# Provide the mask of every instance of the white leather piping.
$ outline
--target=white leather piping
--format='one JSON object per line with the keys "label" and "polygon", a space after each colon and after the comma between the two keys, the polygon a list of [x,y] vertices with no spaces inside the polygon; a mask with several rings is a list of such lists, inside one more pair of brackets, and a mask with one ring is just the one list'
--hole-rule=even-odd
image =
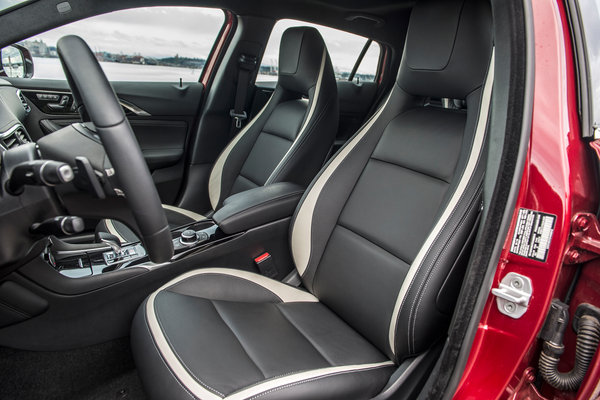
{"label": "white leather piping", "polygon": [[311,246],[312,218],[317,201],[325,185],[334,172],[371,128],[378,119],[391,97],[391,93],[385,102],[371,119],[337,155],[330,163],[317,179],[302,203],[296,216],[292,230],[291,239],[291,249],[294,262],[300,276],[302,276],[306,270],[310,258]]}
{"label": "white leather piping", "polygon": [[327,377],[329,375],[334,375],[349,372],[356,372],[379,368],[394,365],[393,361],[386,361],[378,363],[351,365],[323,368],[284,376],[280,378],[269,380],[241,390],[225,397],[225,400],[245,400],[266,392],[305,381],[310,380]]}
{"label": "white leather piping", "polygon": [[195,221],[198,221],[206,219],[206,217],[200,214],[181,208],[169,205],[163,204],[162,205],[163,208],[183,215]]}
{"label": "white leather piping", "polygon": [[269,100],[257,115],[245,126],[225,148],[218,158],[213,167],[210,174],[208,187],[209,193],[209,197],[213,211],[216,209],[220,199],[223,168],[230,153],[249,130],[260,117],[266,109],[272,98]]}
{"label": "white leather piping", "polygon": [[187,389],[200,398],[204,399],[213,400],[222,399],[218,395],[202,386],[186,369],[180,362],[168,343],[161,329],[154,311],[154,302],[157,294],[161,291],[183,280],[193,276],[205,274],[219,274],[233,276],[251,281],[263,287],[272,292],[285,302],[318,302],[318,299],[311,294],[298,289],[270,279],[260,275],[244,271],[224,268],[206,268],[186,273],[170,281],[151,294],[148,299],[146,306],[146,312],[148,324],[154,340],[163,358],[173,373]]}
{"label": "white leather piping", "polygon": [[475,134],[468,161],[457,187],[443,213],[430,233],[410,267],[399,292],[392,315],[389,328],[389,344],[392,351],[395,355],[395,338],[397,321],[408,291],[416,274],[428,251],[447,222],[464,193],[477,165],[479,157],[483,147],[489,112],[494,76],[494,69],[495,49],[492,49],[490,63],[483,90],[482,99]]}
{"label": "white leather piping", "polygon": [[323,75],[327,57],[327,51],[325,46],[323,52],[319,75],[317,80],[314,98],[310,109],[304,123],[294,141],[288,150],[265,182],[265,186],[272,183],[273,180],[276,176],[282,166],[287,162],[288,158],[298,146],[301,140],[300,140],[304,135],[307,127],[312,118],[318,102],[321,89]]}

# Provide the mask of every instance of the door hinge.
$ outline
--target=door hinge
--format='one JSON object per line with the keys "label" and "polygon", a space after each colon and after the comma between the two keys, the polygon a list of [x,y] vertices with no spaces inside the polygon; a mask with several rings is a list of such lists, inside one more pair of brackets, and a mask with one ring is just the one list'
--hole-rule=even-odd
{"label": "door hinge", "polygon": [[577,264],[586,262],[594,259],[600,257],[600,229],[598,220],[594,214],[588,213],[578,213],[573,216],[571,226],[571,232],[567,243],[563,262],[566,264]]}
{"label": "door hinge", "polygon": [[515,319],[519,318],[527,311],[532,292],[532,286],[531,279],[525,276],[510,271],[501,281],[498,288],[493,288],[492,293],[496,298],[498,309],[501,313]]}

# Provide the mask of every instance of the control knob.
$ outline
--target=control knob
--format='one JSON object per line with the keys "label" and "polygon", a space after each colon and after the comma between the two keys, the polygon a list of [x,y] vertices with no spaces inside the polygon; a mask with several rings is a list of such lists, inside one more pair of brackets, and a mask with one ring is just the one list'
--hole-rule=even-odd
{"label": "control knob", "polygon": [[187,229],[181,233],[180,238],[181,243],[185,245],[191,245],[196,243],[198,239],[196,231],[195,231],[191,229]]}

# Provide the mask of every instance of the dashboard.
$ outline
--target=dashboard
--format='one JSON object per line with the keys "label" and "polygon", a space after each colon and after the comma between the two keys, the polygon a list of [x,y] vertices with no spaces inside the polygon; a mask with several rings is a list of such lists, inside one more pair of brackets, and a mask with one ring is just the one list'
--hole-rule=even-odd
{"label": "dashboard", "polygon": [[31,138],[25,128],[24,123],[31,110],[31,109],[24,96],[19,89],[14,88],[7,80],[0,79],[0,143],[1,151],[17,147],[17,146],[31,142]]}

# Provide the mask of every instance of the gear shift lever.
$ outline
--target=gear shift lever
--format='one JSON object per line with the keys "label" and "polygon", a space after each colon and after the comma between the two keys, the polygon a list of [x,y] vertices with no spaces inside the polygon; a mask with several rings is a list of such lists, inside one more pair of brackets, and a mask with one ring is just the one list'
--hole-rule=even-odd
{"label": "gear shift lever", "polygon": [[113,251],[117,254],[120,254],[121,250],[121,243],[118,237],[112,234],[105,232],[96,232],[95,237],[95,241],[98,243],[104,243],[110,246]]}

